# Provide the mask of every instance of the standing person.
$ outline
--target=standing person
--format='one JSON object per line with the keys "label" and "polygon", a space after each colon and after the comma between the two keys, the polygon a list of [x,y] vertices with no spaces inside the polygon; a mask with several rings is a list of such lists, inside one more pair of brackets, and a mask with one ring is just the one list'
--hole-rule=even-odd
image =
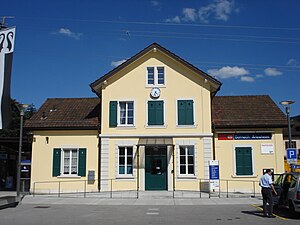
{"label": "standing person", "polygon": [[276,217],[272,214],[273,212],[273,204],[272,189],[274,192],[276,196],[277,194],[277,193],[273,185],[273,183],[271,175],[272,173],[270,169],[267,169],[265,174],[260,178],[260,183],[258,184],[262,187],[261,191],[263,199],[263,213],[265,217],[273,218]]}

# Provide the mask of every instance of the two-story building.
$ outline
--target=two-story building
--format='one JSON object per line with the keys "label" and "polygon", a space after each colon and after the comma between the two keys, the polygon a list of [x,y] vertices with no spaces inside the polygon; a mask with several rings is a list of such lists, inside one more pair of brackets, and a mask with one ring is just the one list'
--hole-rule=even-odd
{"label": "two-story building", "polygon": [[[218,80],[205,73],[155,42],[94,82],[89,85],[98,98],[59,99],[48,99],[34,116],[25,125],[26,129],[31,130],[33,135],[31,190],[37,192],[56,192],[58,185],[61,192],[76,191],[141,190],[199,190],[199,180],[209,180],[209,161],[214,159],[219,161],[221,179],[232,179],[257,180],[262,173],[263,168],[272,168],[278,173],[283,171],[283,147],[282,128],[287,124],[284,115],[272,100],[267,96],[215,97],[222,84]],[[237,182],[231,190],[245,189]]]}

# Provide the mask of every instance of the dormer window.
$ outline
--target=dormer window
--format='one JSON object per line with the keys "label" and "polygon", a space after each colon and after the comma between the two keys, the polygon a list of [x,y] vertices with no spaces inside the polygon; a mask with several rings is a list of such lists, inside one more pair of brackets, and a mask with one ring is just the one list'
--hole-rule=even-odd
{"label": "dormer window", "polygon": [[160,85],[165,85],[165,68],[162,66],[158,66],[160,67],[147,67],[147,85],[155,86]]}

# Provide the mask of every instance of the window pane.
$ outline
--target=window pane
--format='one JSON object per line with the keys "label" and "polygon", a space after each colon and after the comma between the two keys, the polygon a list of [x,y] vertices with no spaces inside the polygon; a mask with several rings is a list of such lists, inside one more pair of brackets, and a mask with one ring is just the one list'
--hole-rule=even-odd
{"label": "window pane", "polygon": [[119,147],[119,153],[120,157],[122,154],[124,157],[125,153],[125,148],[123,147]]}
{"label": "window pane", "polygon": [[180,174],[186,174],[186,167],[184,166],[180,166]]}
{"label": "window pane", "polygon": [[125,166],[119,166],[119,174],[125,174]]}
{"label": "window pane", "polygon": [[194,174],[194,166],[188,166],[188,174]]}
{"label": "window pane", "polygon": [[185,147],[180,146],[180,155],[185,155]]}
{"label": "window pane", "polygon": [[120,155],[119,160],[119,164],[121,165],[125,165],[125,157],[121,157]]}
{"label": "window pane", "polygon": [[148,67],[147,69],[148,75],[147,80],[148,78],[148,84],[154,84],[154,67]]}
{"label": "window pane", "polygon": [[164,84],[164,67],[159,67],[157,68],[158,76],[158,84]]}
{"label": "window pane", "polygon": [[194,157],[192,156],[188,156],[188,164],[194,164]]}
{"label": "window pane", "polygon": [[186,163],[185,160],[185,156],[180,156],[180,164],[185,164]]}
{"label": "window pane", "polygon": [[127,123],[128,124],[133,124],[133,118],[128,118]]}
{"label": "window pane", "polygon": [[188,155],[192,155],[193,157],[194,153],[194,146],[188,146]]}
{"label": "window pane", "polygon": [[127,165],[132,165],[132,156],[128,156],[127,159]]}
{"label": "window pane", "polygon": [[127,147],[127,155],[133,155],[133,151],[132,147]]}
{"label": "window pane", "polygon": [[132,174],[132,166],[127,166],[127,174]]}

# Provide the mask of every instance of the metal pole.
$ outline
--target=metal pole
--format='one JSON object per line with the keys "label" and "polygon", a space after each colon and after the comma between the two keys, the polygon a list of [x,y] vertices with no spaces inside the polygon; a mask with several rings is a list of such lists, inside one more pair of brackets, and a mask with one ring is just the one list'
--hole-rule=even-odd
{"label": "metal pole", "polygon": [[289,148],[293,147],[292,146],[292,142],[291,131],[290,114],[290,107],[288,106],[286,106],[287,119],[288,123],[288,130],[289,144]]}
{"label": "metal pole", "polygon": [[22,108],[20,111],[20,127],[19,144],[18,160],[17,173],[17,195],[19,198],[20,194],[20,187],[21,171],[21,159],[22,147],[23,125],[23,121],[24,111]]}
{"label": "metal pole", "polygon": [[86,180],[84,180],[84,198],[86,198]]}

